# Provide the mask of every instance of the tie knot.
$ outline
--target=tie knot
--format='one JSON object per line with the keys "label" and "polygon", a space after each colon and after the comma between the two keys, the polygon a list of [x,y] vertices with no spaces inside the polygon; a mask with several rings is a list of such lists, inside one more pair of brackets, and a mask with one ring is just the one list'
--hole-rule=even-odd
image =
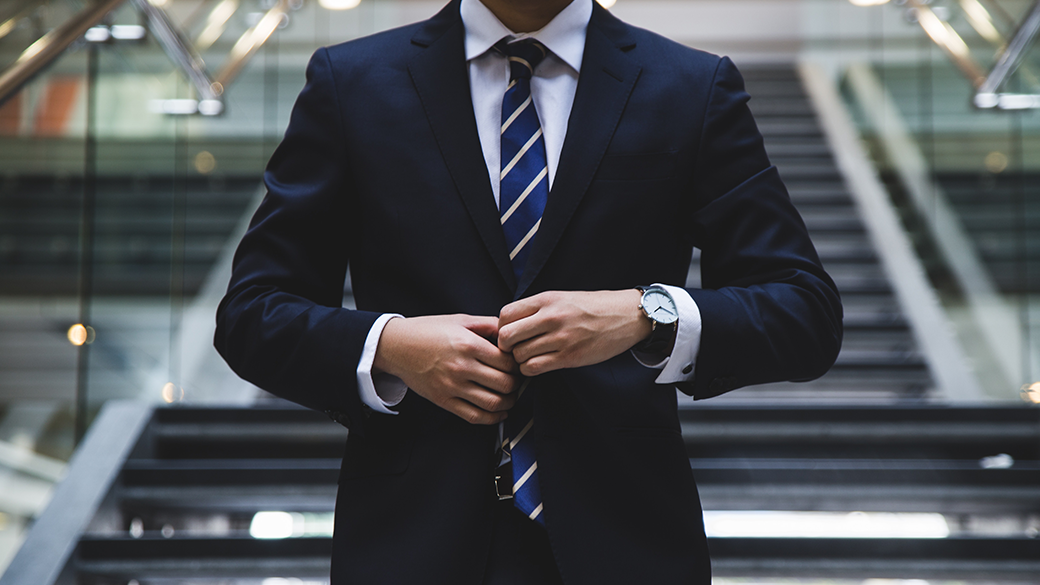
{"label": "tie knot", "polygon": [[530,79],[534,69],[548,53],[546,47],[534,39],[529,38],[509,44],[505,39],[495,45],[496,49],[507,57],[510,65],[510,80],[521,78]]}

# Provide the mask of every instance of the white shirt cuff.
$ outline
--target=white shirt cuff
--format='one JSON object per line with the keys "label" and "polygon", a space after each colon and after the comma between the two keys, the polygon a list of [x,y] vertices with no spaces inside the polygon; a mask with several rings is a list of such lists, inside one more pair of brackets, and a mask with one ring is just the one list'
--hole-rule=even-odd
{"label": "white shirt cuff", "polygon": [[374,411],[380,413],[396,415],[396,411],[389,409],[400,403],[407,391],[407,387],[401,379],[395,376],[381,372],[373,375],[372,371],[379,340],[386,325],[392,318],[404,316],[397,314],[383,314],[373,324],[366,339],[361,357],[359,361],[356,373],[359,394],[362,402]]}
{"label": "white shirt cuff", "polygon": [[671,355],[658,363],[649,363],[640,358],[640,354],[633,351],[633,356],[646,367],[663,370],[655,380],[657,384],[671,384],[688,381],[693,378],[701,339],[702,323],[699,307],[686,290],[680,287],[661,284],[674,298],[679,317],[675,342]]}

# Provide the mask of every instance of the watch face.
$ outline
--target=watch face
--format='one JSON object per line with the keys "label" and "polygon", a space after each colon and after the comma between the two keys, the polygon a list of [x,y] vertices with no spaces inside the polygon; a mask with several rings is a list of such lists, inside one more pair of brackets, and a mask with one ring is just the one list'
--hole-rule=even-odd
{"label": "watch face", "polygon": [[642,304],[645,312],[653,320],[663,324],[670,324],[676,322],[678,318],[676,307],[671,297],[663,291],[655,290],[651,289],[646,291],[642,298]]}

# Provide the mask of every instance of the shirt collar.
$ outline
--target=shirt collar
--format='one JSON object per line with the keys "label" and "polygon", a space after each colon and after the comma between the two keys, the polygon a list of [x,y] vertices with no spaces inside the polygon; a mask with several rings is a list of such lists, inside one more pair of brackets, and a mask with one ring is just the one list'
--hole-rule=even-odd
{"label": "shirt collar", "polygon": [[460,13],[465,29],[465,50],[467,62],[484,54],[498,41],[507,37],[513,40],[525,38],[534,38],[543,44],[554,54],[579,73],[584,51],[587,27],[592,13],[592,0],[574,0],[544,27],[533,33],[518,34],[511,31],[479,0],[461,0]]}

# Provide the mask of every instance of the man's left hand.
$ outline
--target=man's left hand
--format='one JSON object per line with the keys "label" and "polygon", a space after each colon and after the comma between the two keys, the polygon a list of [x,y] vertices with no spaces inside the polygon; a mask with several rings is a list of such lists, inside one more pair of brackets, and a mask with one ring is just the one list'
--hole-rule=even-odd
{"label": "man's left hand", "polygon": [[616,291],[576,292],[554,291],[545,292],[509,304],[501,309],[499,321],[498,346],[503,351],[512,353],[524,376],[533,376],[558,369],[572,368],[601,363],[629,349],[650,335],[652,325],[640,308],[641,293],[635,289]]}

